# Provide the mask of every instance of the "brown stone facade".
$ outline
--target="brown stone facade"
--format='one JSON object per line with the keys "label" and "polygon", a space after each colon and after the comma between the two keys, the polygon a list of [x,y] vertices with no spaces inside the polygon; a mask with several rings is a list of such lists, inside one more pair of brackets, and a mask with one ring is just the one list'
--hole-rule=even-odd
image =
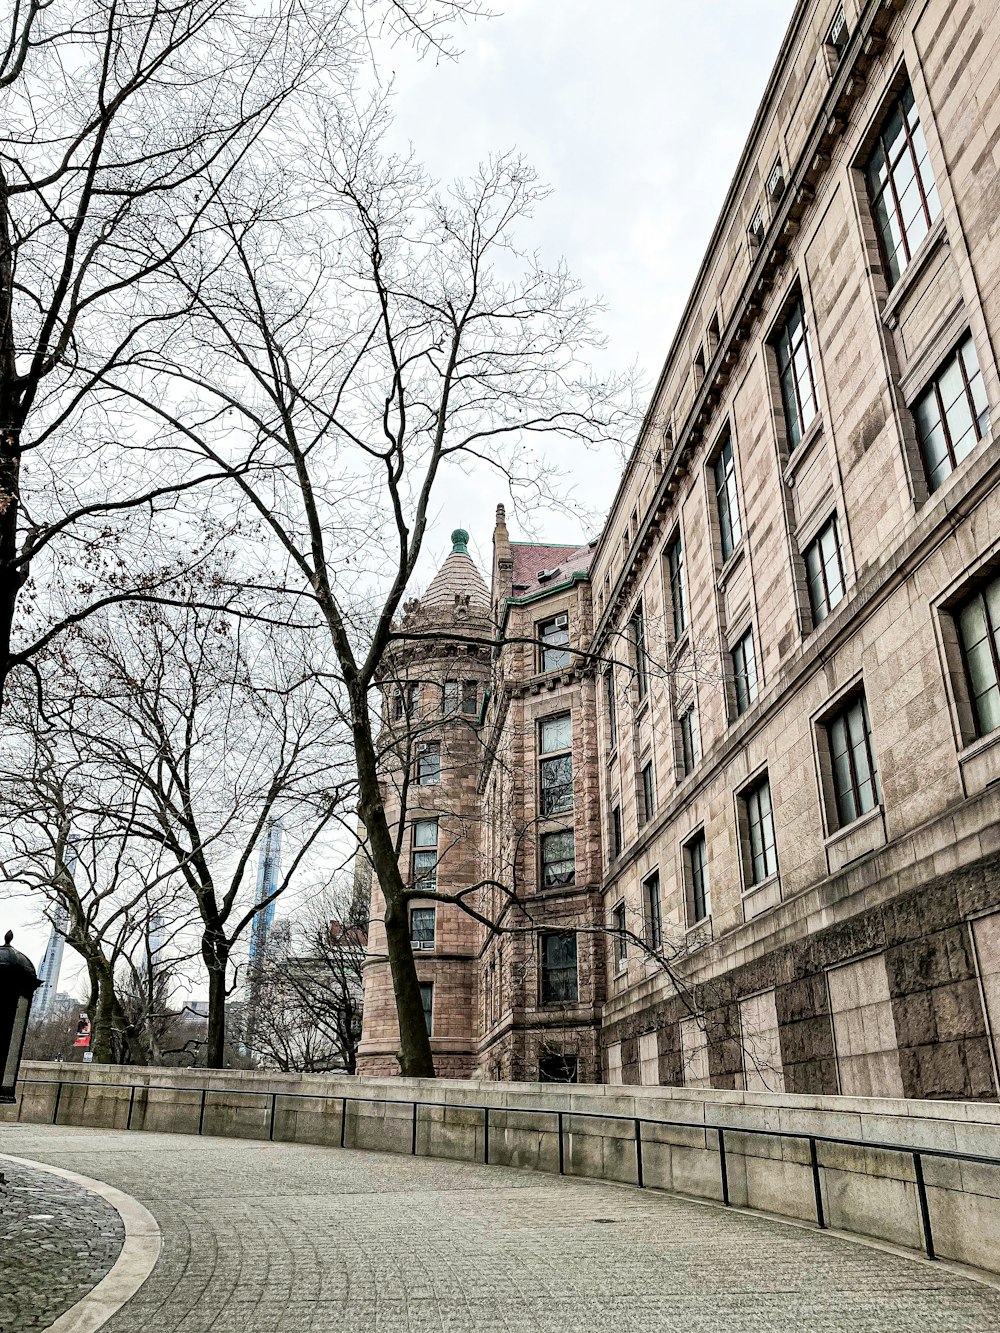
{"label": "brown stone facade", "polygon": [[[453,865],[482,886],[481,913],[504,930],[458,925],[452,1004],[469,1006],[460,1037],[440,1055],[491,1078],[550,1078],[562,1058],[578,1079],[833,1094],[995,1099],[1000,1049],[1000,441],[1000,232],[996,164],[1000,156],[1000,11],[986,0],[799,0],[725,204],[598,543],[578,548],[513,544],[499,512],[490,589],[477,594],[494,648],[475,662],[488,691],[459,782],[466,839]],[[542,766],[553,754],[572,775],[572,799],[546,806]],[[387,995],[374,987],[365,1031],[382,1029],[379,1059],[391,1058]],[[566,953],[543,955],[542,934],[575,934],[575,983],[566,987]],[[556,621],[566,629],[567,658],[542,656]]]}

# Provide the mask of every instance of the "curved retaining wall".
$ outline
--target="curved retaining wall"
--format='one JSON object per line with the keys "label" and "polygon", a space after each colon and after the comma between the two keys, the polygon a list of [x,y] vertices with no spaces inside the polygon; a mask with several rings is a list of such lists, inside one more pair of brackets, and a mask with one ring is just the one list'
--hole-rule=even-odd
{"label": "curved retaining wall", "polygon": [[[15,1120],[96,1127],[220,1135],[368,1149],[480,1161],[637,1184],[636,1117],[641,1118],[642,1184],[721,1202],[723,1189],[718,1127],[724,1129],[725,1173],[730,1203],[808,1222],[817,1220],[817,1186],[826,1225],[919,1250],[926,1244],[920,1205],[920,1170],[936,1255],[1000,1274],[1000,1108],[997,1104],[784,1095],[667,1088],[634,1088],[284,1075],[242,1071],[173,1070],[25,1063],[17,1107],[0,1107],[0,1123]],[[992,1165],[912,1155],[914,1149],[954,1151],[998,1160]],[[808,1139],[766,1137],[748,1132],[754,1129],[815,1136],[816,1170]],[[861,1140],[859,1145],[822,1142],[823,1138]],[[875,1144],[899,1145],[892,1152]]]}

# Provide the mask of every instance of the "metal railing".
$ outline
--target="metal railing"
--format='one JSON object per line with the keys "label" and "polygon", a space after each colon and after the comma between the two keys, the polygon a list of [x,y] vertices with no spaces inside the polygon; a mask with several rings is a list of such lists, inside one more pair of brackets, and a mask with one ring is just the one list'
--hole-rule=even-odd
{"label": "metal railing", "polygon": [[[153,1092],[200,1094],[198,1134],[203,1135],[210,1094],[226,1098],[241,1096],[269,1099],[268,1118],[268,1140],[274,1140],[278,1100],[340,1101],[339,1142],[345,1148],[349,1103],[411,1107],[410,1154],[417,1155],[419,1112],[422,1107],[482,1114],[483,1164],[490,1165],[490,1114],[554,1116],[558,1147],[558,1173],[566,1175],[565,1140],[567,1119],[598,1119],[633,1125],[636,1185],[645,1188],[643,1157],[643,1125],[705,1133],[707,1139],[715,1132],[720,1175],[721,1203],[731,1206],[726,1136],[738,1135],[804,1142],[808,1147],[817,1228],[828,1228],[822,1192],[822,1172],[825,1168],[818,1158],[817,1145],[829,1144],[911,1156],[924,1253],[929,1260],[937,1259],[922,1159],[935,1158],[1000,1168],[1000,1158],[945,1149],[922,1147],[785,1129],[724,1125],[707,1121],[696,1122],[622,1115],[606,1111],[564,1110],[540,1107],[493,1106],[399,1098],[385,1098],[335,1093],[308,1093],[115,1082],[67,1082],[57,1079],[26,1078],[20,1084],[54,1085],[57,1089],[51,1123],[57,1125],[63,1088],[83,1089],[87,1094],[106,1089],[130,1089],[126,1129],[131,1130],[137,1091],[145,1091],[147,1108]],[[21,1102],[16,1116],[20,1120]]]}

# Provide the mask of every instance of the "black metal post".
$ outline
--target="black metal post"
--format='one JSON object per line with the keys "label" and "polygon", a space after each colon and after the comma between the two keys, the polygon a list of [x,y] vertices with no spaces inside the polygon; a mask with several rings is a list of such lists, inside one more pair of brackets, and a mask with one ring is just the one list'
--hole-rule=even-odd
{"label": "black metal post", "polygon": [[348,1100],[346,1097],[342,1097],[340,1128],[340,1147],[344,1149],[346,1142],[346,1124],[347,1104]]}
{"label": "black metal post", "polygon": [[722,1201],[725,1206],[730,1206],[729,1188],[724,1130],[721,1126],[717,1130],[722,1193]]}
{"label": "black metal post", "polygon": [[912,1153],[915,1177],[916,1190],[920,1214],[926,1256],[930,1261],[937,1258],[933,1242],[931,1223],[920,1152]]}
{"label": "black metal post", "polygon": [[642,1151],[641,1119],[637,1117],[634,1122],[637,1185],[642,1189],[644,1186],[643,1161]]}
{"label": "black metal post", "polygon": [[817,1226],[821,1229],[826,1229],[826,1224],[821,1187],[821,1178],[817,1155],[817,1147],[815,1138],[809,1137],[810,1161],[812,1174]]}
{"label": "black metal post", "polygon": [[206,1104],[207,1088],[201,1089],[201,1100],[199,1120],[198,1134],[202,1136],[203,1132]]}
{"label": "black metal post", "polygon": [[136,1090],[136,1086],[133,1084],[130,1090],[129,1106],[128,1111],[126,1127],[127,1131],[131,1129],[134,1107]]}
{"label": "black metal post", "polygon": [[57,1088],[52,1123],[54,1126],[57,1122],[63,1085],[60,1080],[57,1084]]}
{"label": "black metal post", "polygon": [[565,1174],[564,1144],[563,1127],[563,1112],[557,1112],[558,1149],[559,1175]]}
{"label": "black metal post", "polygon": [[490,1142],[489,1138],[490,1128],[489,1113],[490,1109],[488,1106],[483,1108],[483,1140],[484,1164],[489,1164],[490,1158]]}
{"label": "black metal post", "polygon": [[276,1092],[272,1092],[271,1097],[269,1124],[269,1131],[268,1135],[269,1141],[273,1141],[274,1137],[276,1110]]}
{"label": "black metal post", "polygon": [[411,1155],[416,1155],[417,1147],[418,1108],[418,1103],[414,1101],[412,1111],[411,1153]]}

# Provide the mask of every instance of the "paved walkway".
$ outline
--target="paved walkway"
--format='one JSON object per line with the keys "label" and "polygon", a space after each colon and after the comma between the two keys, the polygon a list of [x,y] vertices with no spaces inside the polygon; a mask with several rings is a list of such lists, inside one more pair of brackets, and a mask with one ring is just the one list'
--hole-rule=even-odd
{"label": "paved walkway", "polygon": [[98,1178],[135,1196],[156,1215],[165,1247],[155,1271],[138,1294],[105,1326],[108,1333],[431,1333],[759,1333],[845,1329],[855,1333],[1000,1333],[1000,1291],[962,1278],[948,1270],[813,1232],[654,1193],[472,1164],[226,1139],[6,1125],[0,1127],[0,1149]]}

